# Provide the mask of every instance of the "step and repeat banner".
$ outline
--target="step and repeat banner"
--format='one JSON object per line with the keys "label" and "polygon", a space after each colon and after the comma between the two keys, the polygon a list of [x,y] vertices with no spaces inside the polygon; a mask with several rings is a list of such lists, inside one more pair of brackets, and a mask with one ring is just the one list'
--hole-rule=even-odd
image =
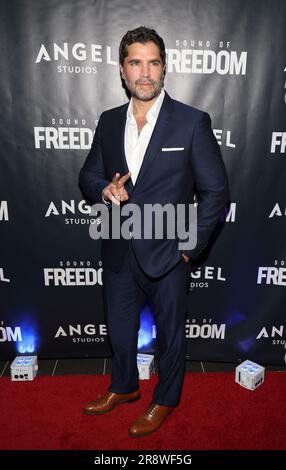
{"label": "step and repeat banner", "polygon": [[[0,272],[0,360],[13,358],[18,353],[35,353],[42,358],[111,356],[102,302],[102,266],[99,242],[89,238],[89,229],[96,221],[78,186],[79,171],[88,153],[100,114],[105,110],[128,102],[121,83],[118,64],[118,45],[126,31],[142,25],[155,28],[165,41],[167,56],[166,90],[173,98],[206,111],[211,115],[213,131],[220,146],[230,181],[231,205],[221,221],[219,233],[190,276],[189,306],[186,327],[188,360],[239,361],[247,358],[263,363],[283,364],[285,354],[286,222],[286,52],[286,5],[284,0],[178,0],[138,0],[50,0],[45,2],[2,0],[0,19],[1,72],[0,76],[1,112],[0,230],[1,235]],[[148,302],[142,305],[139,351],[156,351],[156,327]]]}

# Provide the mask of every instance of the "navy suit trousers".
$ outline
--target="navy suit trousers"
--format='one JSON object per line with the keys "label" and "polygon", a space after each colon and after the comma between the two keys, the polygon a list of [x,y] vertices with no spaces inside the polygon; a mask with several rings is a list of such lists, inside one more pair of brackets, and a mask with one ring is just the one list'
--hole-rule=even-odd
{"label": "navy suit trousers", "polygon": [[187,308],[187,286],[189,271],[189,263],[185,262],[183,258],[168,272],[160,277],[152,278],[143,271],[136,258],[131,240],[121,268],[119,272],[114,272],[108,268],[104,268],[103,277],[103,297],[107,326],[113,354],[112,363],[112,378],[109,390],[115,393],[130,393],[136,391],[139,387],[139,380],[137,364],[137,352],[138,334],[140,327],[140,309],[143,296],[146,297],[154,315],[157,331],[158,375],[159,379],[153,394],[153,402],[164,406],[177,406],[180,400],[185,368],[186,343],[185,336],[185,324]]}

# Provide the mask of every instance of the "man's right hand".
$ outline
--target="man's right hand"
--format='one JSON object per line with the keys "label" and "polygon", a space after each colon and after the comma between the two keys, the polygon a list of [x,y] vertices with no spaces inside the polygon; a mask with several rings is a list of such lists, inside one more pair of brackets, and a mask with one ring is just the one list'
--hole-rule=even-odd
{"label": "man's right hand", "polygon": [[117,205],[120,205],[120,203],[129,199],[129,195],[124,187],[125,183],[127,182],[131,175],[131,172],[129,172],[121,177],[119,173],[115,174],[113,178],[111,183],[104,188],[102,192],[104,198],[109,201]]}

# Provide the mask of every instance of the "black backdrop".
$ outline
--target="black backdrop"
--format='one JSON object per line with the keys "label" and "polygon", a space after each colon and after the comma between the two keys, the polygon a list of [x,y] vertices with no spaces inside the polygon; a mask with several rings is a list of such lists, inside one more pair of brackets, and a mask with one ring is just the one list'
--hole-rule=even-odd
{"label": "black backdrop", "polygon": [[[68,357],[109,356],[110,352],[101,298],[102,274],[99,243],[89,238],[89,227],[95,221],[78,188],[78,173],[88,152],[97,121],[102,111],[127,101],[119,76],[118,63],[118,45],[125,31],[141,25],[154,26],[165,40],[168,64],[165,86],[172,97],[209,112],[228,172],[231,191],[231,207],[219,236],[190,279],[189,309],[186,330],[188,341],[188,357],[195,360],[235,361],[246,358],[269,363],[283,363],[285,351],[285,301],[286,269],[285,214],[286,79],[285,72],[286,8],[284,0],[179,0],[175,3],[170,0],[133,1],[129,0],[51,0],[46,2],[1,0],[0,29],[1,65],[0,83],[1,95],[1,122],[0,222],[1,238],[0,273],[0,359],[11,358],[17,353],[36,353],[41,357]],[[153,318],[148,305],[143,305],[139,346],[141,351],[154,351],[156,334]]]}

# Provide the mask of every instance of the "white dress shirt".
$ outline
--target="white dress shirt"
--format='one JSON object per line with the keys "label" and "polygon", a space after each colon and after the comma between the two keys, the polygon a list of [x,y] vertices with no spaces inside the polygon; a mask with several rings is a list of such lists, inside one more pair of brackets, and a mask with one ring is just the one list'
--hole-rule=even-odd
{"label": "white dress shirt", "polygon": [[[165,92],[162,88],[161,92],[152,106],[146,115],[146,123],[139,134],[136,120],[133,113],[133,103],[131,98],[127,111],[127,115],[124,140],[125,152],[126,159],[129,171],[131,171],[131,178],[134,185],[137,178],[153,131],[164,99]],[[102,194],[102,199],[104,203],[109,204],[111,203]]]}
{"label": "white dress shirt", "polygon": [[159,114],[165,95],[165,91],[162,89],[160,94],[146,115],[146,123],[140,133],[138,130],[137,123],[133,113],[133,101],[131,97],[127,111],[127,117],[125,131],[125,138],[124,142],[125,146],[125,154],[128,168],[131,173],[131,177],[133,184],[135,184],[144,158],[145,153],[147,148]]}

